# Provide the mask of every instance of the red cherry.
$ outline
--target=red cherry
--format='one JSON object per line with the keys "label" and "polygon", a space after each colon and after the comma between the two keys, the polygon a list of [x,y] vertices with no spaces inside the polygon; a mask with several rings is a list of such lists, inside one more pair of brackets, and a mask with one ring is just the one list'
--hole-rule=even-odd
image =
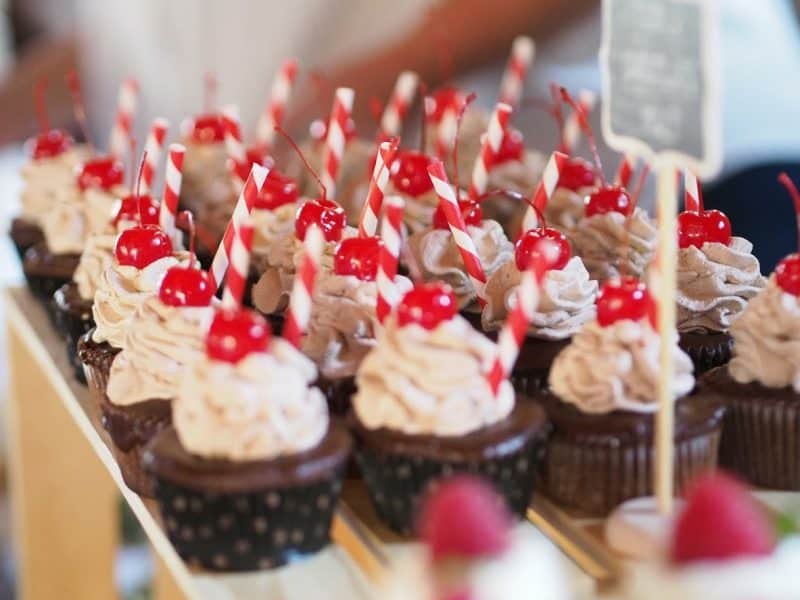
{"label": "red cherry", "polygon": [[159,259],[172,255],[173,249],[171,241],[164,231],[154,225],[145,225],[130,228],[120,234],[117,239],[115,247],[115,257],[120,265],[131,266],[142,269]]}
{"label": "red cherry", "polygon": [[[481,204],[473,199],[468,199],[459,201],[459,207],[466,225],[478,227],[483,223],[483,214]],[[441,201],[434,212],[433,221],[434,228],[446,230],[450,228]]]}
{"label": "red cherry", "polygon": [[433,93],[431,97],[432,100],[430,108],[426,107],[426,114],[429,119],[437,123],[441,121],[446,111],[451,110],[458,111],[463,103],[464,97],[461,91],[453,87],[445,86]]}
{"label": "red cherry", "polygon": [[649,317],[652,311],[653,301],[645,284],[633,277],[624,277],[610,280],[601,287],[596,301],[597,309],[597,322],[604,327],[611,325],[622,319],[638,321],[645,317]]}
{"label": "red cherry", "polygon": [[566,266],[572,255],[569,241],[563,233],[553,228],[545,227],[525,231],[515,243],[515,262],[518,270],[523,271],[527,270],[533,257],[540,255],[543,251],[547,252],[546,259],[547,270],[553,269],[560,270]]}
{"label": "red cherry", "polygon": [[703,213],[705,225],[705,230],[709,242],[717,242],[726,245],[730,243],[732,235],[732,231],[730,222],[727,216],[722,212],[718,210],[708,210]]}
{"label": "red cherry", "polygon": [[775,537],[767,519],[754,502],[748,490],[737,481],[723,474],[717,473],[703,476],[694,483],[686,499],[686,505],[676,521],[670,556],[672,562],[679,565],[702,561],[721,561],[743,557],[764,556],[771,554],[775,546]]}
{"label": "red cherry", "polygon": [[558,182],[558,187],[564,188],[576,192],[581,189],[589,187],[594,187],[596,183],[596,174],[591,164],[580,158],[569,158],[560,174]]}
{"label": "red cherry", "polygon": [[69,150],[73,143],[73,139],[68,134],[61,130],[53,129],[40,134],[35,138],[31,152],[32,158],[36,160],[46,158],[52,158],[60,155]]}
{"label": "red cherry", "polygon": [[397,310],[397,324],[402,327],[414,323],[419,325],[428,330],[433,330],[442,322],[451,320],[457,314],[457,303],[454,293],[448,285],[437,282],[416,284],[413,289],[406,294],[399,304]]}
{"label": "red cherry", "polygon": [[414,197],[418,197],[432,190],[433,186],[427,169],[431,162],[431,158],[427,155],[413,150],[399,150],[389,172],[391,181],[398,192]]}
{"label": "red cherry", "polygon": [[775,270],[776,281],[783,291],[796,296],[800,296],[800,254],[794,253],[787,256],[779,262]]}
{"label": "red cherry", "polygon": [[77,184],[80,190],[84,191],[90,188],[95,188],[107,191],[117,185],[122,185],[124,178],[124,168],[121,162],[111,156],[101,156],[92,159],[83,164],[77,178]]}
{"label": "red cherry", "polygon": [[301,241],[305,239],[306,231],[311,224],[316,224],[322,231],[326,241],[331,242],[340,240],[346,224],[346,214],[343,208],[335,202],[327,199],[320,198],[313,200],[308,200],[297,210],[295,230],[296,236]]}
{"label": "red cherry", "polygon": [[215,314],[206,337],[206,352],[208,357],[214,360],[232,363],[237,363],[251,353],[263,352],[267,350],[271,336],[271,331],[266,320],[259,314],[247,309],[219,310]]}
{"label": "red cherry", "polygon": [[296,203],[299,194],[297,183],[291,178],[282,174],[275,169],[271,169],[265,181],[261,191],[255,203],[255,208],[263,210],[274,210],[284,205]]}
{"label": "red cherry", "polygon": [[200,269],[192,267],[173,266],[166,272],[159,289],[159,298],[165,305],[177,307],[198,307],[209,306],[214,293],[213,287],[208,273]]}
{"label": "red cherry", "polygon": [[200,144],[215,143],[224,141],[224,127],[221,119],[218,114],[202,114],[195,117],[191,134],[193,141]]}
{"label": "red cherry", "polygon": [[158,225],[160,206],[150,195],[145,194],[140,196],[129,195],[116,201],[112,214],[112,224],[116,229],[121,221],[126,222],[130,222],[143,225]]}
{"label": "red cherry", "polygon": [[628,193],[624,188],[617,186],[606,186],[595,191],[585,200],[585,215],[589,217],[600,214],[604,214],[612,212],[618,212],[628,217],[633,211],[634,206]]}
{"label": "red cherry", "polygon": [[334,270],[337,275],[352,275],[363,281],[374,281],[377,273],[379,252],[384,242],[378,237],[355,237],[342,240],[337,248],[334,259]]}
{"label": "red cherry", "polygon": [[492,164],[496,165],[511,161],[521,161],[524,153],[524,140],[521,132],[515,129],[509,128],[505,133],[498,151]]}
{"label": "red cherry", "polygon": [[468,476],[459,476],[442,483],[426,501],[420,514],[419,525],[420,538],[427,545],[433,562],[451,558],[463,558],[470,559],[497,556],[509,546],[510,540],[511,518],[507,509],[492,487],[478,479]]}
{"label": "red cherry", "polygon": [[690,246],[701,247],[707,242],[716,242],[728,245],[731,240],[731,226],[728,217],[719,210],[709,210],[701,213],[688,211],[683,212],[678,215],[678,242],[680,248],[686,248]]}

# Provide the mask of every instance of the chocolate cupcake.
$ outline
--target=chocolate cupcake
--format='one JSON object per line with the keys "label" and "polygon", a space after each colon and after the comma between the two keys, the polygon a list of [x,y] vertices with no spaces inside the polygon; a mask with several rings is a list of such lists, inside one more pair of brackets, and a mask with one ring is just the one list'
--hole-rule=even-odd
{"label": "chocolate cupcake", "polygon": [[764,290],[751,300],[740,316],[733,323],[730,330],[735,343],[730,364],[709,371],[700,381],[701,389],[721,395],[727,403],[720,454],[720,464],[756,486],[774,489],[800,490],[800,462],[796,459],[800,453],[800,353],[796,350],[800,336],[800,303],[797,295],[800,290],[786,274],[793,261],[800,262],[796,255],[791,255],[779,264]]}
{"label": "chocolate cupcake", "polygon": [[691,359],[672,341],[663,342],[647,321],[648,294],[643,284],[630,279],[608,283],[601,291],[598,301],[598,320],[587,324],[555,359],[550,375],[550,391],[539,397],[553,425],[553,433],[548,441],[542,489],[552,500],[566,508],[588,516],[604,516],[627,499],[652,494],[655,416],[658,410],[657,393],[660,347],[662,343],[674,344],[675,375],[672,383],[675,399],[675,483],[678,491],[698,473],[716,467],[723,411],[722,403],[712,395],[702,393],[689,396],[694,387]]}
{"label": "chocolate cupcake", "polygon": [[414,517],[423,494],[431,483],[454,473],[473,473],[491,481],[516,515],[523,515],[532,493],[546,428],[543,410],[533,403],[516,401],[512,386],[506,379],[500,382],[497,393],[493,393],[486,380],[486,370],[496,355],[496,346],[456,313],[455,295],[442,284],[426,284],[409,292],[386,322],[375,347],[362,362],[356,380],[358,390],[353,399],[352,428],[357,441],[356,456],[378,516],[396,532],[412,532]]}
{"label": "chocolate cupcake", "polygon": [[324,396],[310,384],[317,378],[314,364],[282,339],[270,340],[267,322],[253,312],[217,312],[206,342],[206,355],[193,364],[183,380],[173,403],[173,426],[160,431],[148,446],[143,464],[155,481],[155,490],[169,538],[182,558],[192,565],[213,570],[237,571],[273,568],[322,549],[328,542],[330,527],[352,441],[342,427],[330,423]]}
{"label": "chocolate cupcake", "polygon": [[766,278],[761,275],[758,259],[752,253],[752,244],[743,238],[732,237],[728,243],[716,241],[691,240],[681,235],[681,247],[678,252],[677,283],[677,328],[680,334],[680,346],[692,358],[697,375],[717,366],[725,364],[730,360],[733,342],[728,330],[731,324],[747,306],[747,302],[765,286]]}

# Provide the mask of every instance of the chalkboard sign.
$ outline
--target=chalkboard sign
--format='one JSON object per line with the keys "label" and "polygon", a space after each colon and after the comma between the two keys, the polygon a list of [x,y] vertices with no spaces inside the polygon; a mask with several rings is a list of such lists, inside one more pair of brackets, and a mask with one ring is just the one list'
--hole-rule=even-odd
{"label": "chalkboard sign", "polygon": [[712,177],[720,168],[720,127],[719,78],[716,6],[714,0],[603,0],[603,42],[600,53],[603,75],[604,99],[602,116],[604,137],[613,149],[692,168],[701,176]]}

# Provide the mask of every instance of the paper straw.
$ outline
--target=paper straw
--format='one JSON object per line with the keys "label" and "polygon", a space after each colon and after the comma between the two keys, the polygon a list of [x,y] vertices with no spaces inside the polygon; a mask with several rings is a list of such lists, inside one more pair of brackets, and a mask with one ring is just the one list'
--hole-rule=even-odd
{"label": "paper straw", "polygon": [[387,199],[381,229],[381,236],[383,243],[379,253],[378,270],[376,276],[377,297],[376,312],[379,323],[383,322],[400,300],[395,281],[402,242],[402,233],[404,202],[401,196],[392,196]]}
{"label": "paper straw", "polygon": [[294,281],[287,311],[283,334],[284,339],[298,348],[307,329],[311,314],[313,293],[324,242],[323,234],[316,225],[311,225],[308,229],[303,244],[303,252]]}
{"label": "paper straw", "polygon": [[518,36],[513,42],[510,56],[500,86],[499,101],[509,105],[513,108],[518,107],[522,94],[526,76],[535,54],[535,45],[533,40],[526,36]]}
{"label": "paper straw", "polygon": [[123,81],[119,89],[116,115],[114,124],[111,131],[109,147],[111,154],[117,158],[123,158],[130,145],[130,139],[133,119],[137,108],[139,88],[137,80],[130,78]]}
{"label": "paper straw", "polygon": [[248,166],[245,144],[244,146],[238,107],[234,105],[228,105],[222,109],[220,114],[223,126],[226,149],[230,160],[231,171],[235,179],[240,185],[243,180]]}
{"label": "paper straw", "polygon": [[230,254],[230,268],[227,274],[226,285],[222,299],[223,306],[230,309],[241,308],[245,287],[248,277],[253,238],[254,227],[249,217],[235,229]]}
{"label": "paper straw", "polygon": [[273,79],[269,99],[260,118],[257,126],[256,141],[267,150],[273,148],[276,132],[274,127],[283,125],[283,121],[298,71],[298,63],[296,59],[287,59],[281,66]]}
{"label": "paper straw", "polygon": [[152,191],[153,182],[160,158],[169,124],[167,120],[162,118],[158,118],[154,120],[145,143],[145,148],[147,159],[143,167],[141,187],[142,194],[148,194]]}
{"label": "paper straw", "polygon": [[380,144],[369,186],[367,197],[362,209],[359,221],[359,237],[370,237],[376,235],[378,222],[384,195],[389,179],[389,169],[394,159],[398,145],[398,140],[394,139]]}
{"label": "paper straw", "polygon": [[703,208],[702,190],[698,180],[695,174],[688,167],[683,170],[685,192],[684,196],[685,200],[685,210],[691,212],[702,212]]}
{"label": "paper straw", "polygon": [[159,213],[159,224],[162,230],[175,242],[180,237],[176,225],[177,214],[182,181],[182,175],[183,161],[186,149],[183,145],[176,143],[169,145],[165,174],[164,188]]}
{"label": "paper straw", "polygon": [[443,113],[441,119],[436,128],[436,142],[435,146],[437,155],[440,159],[444,159],[449,156],[455,142],[458,131],[458,112],[453,108],[446,108]]}
{"label": "paper straw", "polygon": [[[580,125],[580,115],[574,110],[565,121],[562,133],[562,140],[559,150],[567,155],[572,154],[580,139],[582,131]],[[578,105],[586,116],[587,120],[596,103],[597,98],[595,93],[588,90],[582,90],[579,94],[577,102]]]}
{"label": "paper straw", "polygon": [[468,194],[472,198],[477,198],[487,191],[490,173],[502,144],[512,110],[510,105],[498,102],[490,118],[487,130],[482,142],[482,146],[473,168],[471,181]]}
{"label": "paper straw", "polygon": [[622,187],[627,188],[629,187],[631,180],[637,164],[637,160],[635,156],[629,153],[625,153],[620,162],[615,178],[615,184]]}
{"label": "paper straw", "polygon": [[552,153],[544,170],[541,178],[523,218],[523,231],[527,231],[535,228],[539,225],[538,220],[537,209],[541,215],[544,211],[548,202],[557,188],[561,173],[568,160],[568,155],[557,151]]}
{"label": "paper straw", "polygon": [[392,94],[384,110],[380,123],[381,134],[385,138],[393,137],[400,135],[404,119],[412,102],[418,86],[419,78],[415,72],[411,71],[402,71],[397,79]]}
{"label": "paper straw", "polygon": [[248,219],[261,191],[265,180],[269,172],[269,168],[253,163],[250,173],[240,193],[231,218],[224,233],[223,238],[218,247],[212,262],[209,272],[213,288],[217,290],[221,284],[229,265],[231,248],[236,229]]}
{"label": "paper straw", "polygon": [[456,191],[449,182],[443,164],[440,160],[434,160],[428,167],[428,172],[448,222],[452,234],[465,266],[468,275],[476,292],[478,300],[481,306],[485,305],[485,291],[486,277],[475,245],[467,230],[456,196]]}
{"label": "paper straw", "polygon": [[335,188],[340,166],[346,143],[346,131],[347,123],[351,115],[354,98],[354,91],[349,88],[337,88],[328,125],[323,156],[322,171],[320,175],[329,199],[335,199]]}

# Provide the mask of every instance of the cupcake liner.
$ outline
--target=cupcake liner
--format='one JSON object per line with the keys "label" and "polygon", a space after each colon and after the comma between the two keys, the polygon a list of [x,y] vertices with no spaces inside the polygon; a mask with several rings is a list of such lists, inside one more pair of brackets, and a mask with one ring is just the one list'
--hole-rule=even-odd
{"label": "cupcake liner", "polygon": [[78,355],[78,343],[81,337],[90,331],[95,325],[90,307],[91,303],[85,303],[81,306],[73,306],[70,302],[70,295],[67,288],[76,284],[70,283],[58,289],[54,295],[53,301],[55,306],[56,327],[65,338],[67,358],[73,369],[76,379],[82,383],[86,384],[86,378],[82,362]]}
{"label": "cupcake liner", "polygon": [[329,411],[333,416],[339,417],[343,417],[347,415],[351,406],[351,399],[357,390],[354,376],[333,379],[320,375],[317,380],[313,385],[321,390],[327,400]]}
{"label": "cupcake liner", "polygon": [[56,290],[70,282],[79,261],[79,255],[57,255],[51,254],[44,244],[40,243],[29,248],[24,255],[23,264],[23,273],[29,287],[36,297],[49,305]]}
{"label": "cupcake liner", "polygon": [[112,361],[119,351],[105,342],[97,343],[91,338],[95,329],[91,330],[79,338],[77,346],[78,357],[82,364],[85,376],[90,393],[90,409],[89,414],[92,421],[97,428],[102,428],[101,407],[105,401],[107,385]]}
{"label": "cupcake liner", "polygon": [[539,394],[547,390],[550,368],[526,368],[522,366],[515,366],[509,377],[511,383],[517,393],[530,397],[534,397]]}
{"label": "cupcake liner", "polygon": [[328,478],[313,483],[277,489],[264,489],[246,493],[242,492],[230,493],[207,492],[172,483],[161,477],[155,476],[155,496],[159,503],[168,536],[179,554],[190,565],[216,571],[241,571],[274,568],[319,551],[329,543],[329,533],[337,500],[342,486],[343,469],[339,468]]}
{"label": "cupcake liner", "polygon": [[23,218],[17,217],[12,220],[11,226],[9,234],[18,256],[22,260],[28,248],[44,241],[44,234],[41,228],[34,223]]}
{"label": "cupcake liner", "polygon": [[694,366],[695,377],[714,368],[727,364],[732,357],[733,339],[728,333],[716,332],[707,334],[684,332],[680,334],[679,345],[691,358]]}
{"label": "cupcake liner", "polygon": [[485,479],[493,485],[515,515],[524,516],[533,492],[537,468],[540,462],[543,448],[543,436],[535,436],[517,449],[502,456],[484,457],[466,460],[454,460],[438,459],[417,454],[401,452],[387,452],[359,445],[356,450],[356,457],[377,514],[396,533],[409,534],[414,531],[416,516],[421,502],[432,485],[448,477],[458,474],[471,474]]}

